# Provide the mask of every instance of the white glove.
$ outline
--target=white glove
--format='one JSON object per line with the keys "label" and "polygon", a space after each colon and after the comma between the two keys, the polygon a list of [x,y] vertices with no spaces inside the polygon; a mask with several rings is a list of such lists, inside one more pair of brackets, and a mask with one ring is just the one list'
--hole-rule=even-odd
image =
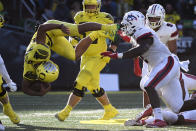
{"label": "white glove", "polygon": [[18,89],[17,88],[16,82],[15,84],[12,80],[9,84],[8,82],[7,84],[10,89],[10,91],[14,92]]}
{"label": "white glove", "polygon": [[179,62],[180,63],[180,67],[186,72],[190,71],[189,70],[189,65],[190,61],[188,60]]}

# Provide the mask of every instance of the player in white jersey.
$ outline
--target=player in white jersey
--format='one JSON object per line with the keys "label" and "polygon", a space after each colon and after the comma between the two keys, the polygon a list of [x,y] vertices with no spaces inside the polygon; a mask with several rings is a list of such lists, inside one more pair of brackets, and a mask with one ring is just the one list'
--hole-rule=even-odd
{"label": "player in white jersey", "polygon": [[[123,32],[129,36],[132,36],[134,40],[138,43],[138,46],[127,51],[122,53],[114,53],[109,51],[101,53],[101,55],[110,57],[114,59],[119,59],[134,58],[139,56],[143,58],[143,60],[147,62],[148,66],[148,73],[144,79],[146,79],[140,84],[142,89],[142,90],[146,91],[148,95],[153,109],[153,113],[155,118],[154,122],[146,126],[151,127],[163,127],[167,125],[163,119],[160,107],[159,95],[161,95],[165,102],[168,106],[173,112],[185,111],[188,103],[183,101],[183,94],[179,80],[180,76],[180,68],[178,59],[172,55],[168,48],[162,43],[156,34],[153,30],[145,26],[145,18],[143,14],[137,11],[131,11],[126,13],[121,24],[122,24],[122,28]],[[184,98],[188,98],[187,94]],[[191,108],[195,108],[196,105]],[[171,97],[173,98],[171,101]]]}
{"label": "player in white jersey", "polygon": [[[164,21],[165,13],[164,9],[161,5],[157,4],[152,4],[147,11],[146,18],[147,16],[147,22],[146,22],[149,27],[153,29],[160,38],[161,41],[168,46],[168,47],[172,53],[176,54],[177,47],[176,45],[176,41],[178,37],[178,32],[176,27],[175,24],[169,23]],[[181,73],[180,81],[181,83],[182,88],[185,92],[187,86],[188,89],[195,89],[196,87],[196,81],[194,78],[195,76],[184,73]],[[148,106],[147,109],[140,114],[136,117],[135,121],[139,121],[142,118],[148,115],[152,115],[152,111]],[[147,64],[144,62],[142,70],[142,75],[144,78],[146,74],[147,76]],[[149,100],[146,98],[148,97],[145,92],[144,95],[144,107],[146,107],[148,103],[149,105]],[[186,117],[186,114],[190,114],[192,112],[190,111],[183,113]],[[193,118],[189,115],[190,116],[189,119],[195,119],[194,116]],[[135,120],[133,120],[132,125],[134,121]],[[130,120],[129,123],[131,122]],[[190,80],[190,84],[189,82]],[[184,86],[185,84],[185,88]],[[193,113],[194,114],[194,110]],[[137,124],[136,122],[135,124]]]}

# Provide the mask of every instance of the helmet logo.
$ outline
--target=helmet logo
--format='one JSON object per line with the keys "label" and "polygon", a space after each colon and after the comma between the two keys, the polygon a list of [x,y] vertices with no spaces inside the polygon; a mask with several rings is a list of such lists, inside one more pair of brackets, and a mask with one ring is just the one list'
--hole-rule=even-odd
{"label": "helmet logo", "polygon": [[137,16],[136,18],[135,16],[131,14],[132,15],[128,15],[127,17],[127,21],[130,21],[137,20]]}

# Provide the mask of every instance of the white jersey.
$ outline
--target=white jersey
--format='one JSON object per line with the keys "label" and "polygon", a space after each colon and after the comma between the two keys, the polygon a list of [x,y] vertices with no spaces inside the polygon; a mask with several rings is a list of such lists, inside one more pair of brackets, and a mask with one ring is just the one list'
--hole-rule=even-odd
{"label": "white jersey", "polygon": [[160,63],[162,61],[169,56],[171,56],[171,53],[167,47],[161,42],[159,38],[153,30],[147,27],[143,27],[145,28],[141,28],[137,30],[136,31],[133,35],[133,39],[135,39],[137,41],[142,38],[147,37],[153,37],[153,43],[150,48],[149,48],[147,52],[145,52],[142,56],[145,61],[146,61],[149,66],[153,67]]}
{"label": "white jersey", "polygon": [[165,44],[167,44],[167,42],[173,40],[178,39],[178,31],[175,24],[174,24],[167,22],[164,21],[162,25],[159,29],[160,30],[156,31],[156,33],[159,37],[162,43],[163,42]]}

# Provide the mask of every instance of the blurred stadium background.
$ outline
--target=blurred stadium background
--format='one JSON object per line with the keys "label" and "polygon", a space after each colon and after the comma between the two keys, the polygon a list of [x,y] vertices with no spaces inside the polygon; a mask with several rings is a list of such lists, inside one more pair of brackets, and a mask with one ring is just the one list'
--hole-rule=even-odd
{"label": "blurred stadium background", "polygon": [[[0,14],[5,17],[6,23],[4,27],[0,31],[0,46],[1,54],[4,59],[7,68],[10,74],[12,79],[18,84],[20,91],[22,77],[23,67],[24,54],[26,47],[29,43],[34,31],[34,26],[39,23],[41,23],[49,19],[55,19],[69,22],[73,22],[73,17],[78,11],[82,10],[82,0],[0,0]],[[196,75],[196,56],[195,52],[196,48],[196,0],[102,0],[102,6],[101,11],[108,12],[115,18],[116,22],[120,22],[124,13],[131,10],[138,10],[144,13],[150,4],[159,3],[163,5],[166,10],[166,20],[176,24],[178,28],[180,36],[179,40],[177,41],[178,49],[178,53],[180,60],[184,60],[188,59],[191,61],[189,73]],[[114,74],[118,74],[116,86],[118,86],[120,91],[125,90],[139,90],[139,82],[140,78],[135,76],[133,72],[133,60],[112,60],[105,68],[101,73]],[[60,67],[60,75],[57,81],[53,83],[52,91],[70,90],[76,77],[79,70],[79,62],[75,63],[71,61],[65,59],[53,53],[52,58]],[[119,47],[118,51],[121,52],[126,50],[131,47],[130,44],[122,42]],[[110,89],[113,87],[108,87],[106,88]]]}

